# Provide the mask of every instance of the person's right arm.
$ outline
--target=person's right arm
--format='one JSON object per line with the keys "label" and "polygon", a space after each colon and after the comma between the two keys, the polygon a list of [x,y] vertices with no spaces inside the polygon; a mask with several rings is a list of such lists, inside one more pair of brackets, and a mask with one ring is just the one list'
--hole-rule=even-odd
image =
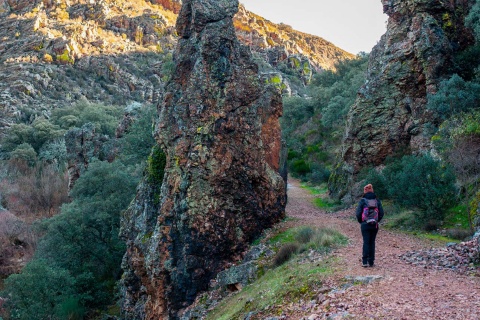
{"label": "person's right arm", "polygon": [[362,223],[362,218],[363,206],[364,208],[363,203],[363,199],[361,199],[357,207],[356,212],[357,221],[360,223]]}

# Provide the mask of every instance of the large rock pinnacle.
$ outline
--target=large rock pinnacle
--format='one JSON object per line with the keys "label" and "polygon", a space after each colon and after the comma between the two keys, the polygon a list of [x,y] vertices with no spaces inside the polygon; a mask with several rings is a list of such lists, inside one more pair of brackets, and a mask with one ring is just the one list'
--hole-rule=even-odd
{"label": "large rock pinnacle", "polygon": [[205,291],[216,274],[240,258],[249,243],[263,231],[282,218],[286,201],[285,182],[278,172],[281,168],[281,135],[279,121],[282,111],[281,97],[262,82],[248,50],[240,45],[235,35],[232,18],[238,9],[238,0],[185,0],[176,24],[180,39],[175,54],[175,70],[160,108],[156,135],[159,146],[166,154],[166,166],[161,191],[153,192],[148,181],[140,187],[138,197],[124,216],[122,234],[127,240],[128,247],[124,262],[124,315],[126,319],[176,319],[183,308],[192,303],[199,292]]}

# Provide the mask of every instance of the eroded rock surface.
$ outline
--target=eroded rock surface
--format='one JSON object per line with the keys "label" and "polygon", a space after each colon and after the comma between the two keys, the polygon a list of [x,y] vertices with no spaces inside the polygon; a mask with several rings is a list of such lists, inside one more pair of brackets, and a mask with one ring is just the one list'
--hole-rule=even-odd
{"label": "eroded rock surface", "polygon": [[240,260],[250,242],[283,217],[286,202],[285,181],[278,172],[284,168],[279,120],[282,113],[281,94],[272,86],[266,86],[259,76],[257,64],[253,63],[248,49],[240,45],[236,37],[232,19],[238,8],[238,1],[188,0],[184,2],[177,22],[177,30],[180,38],[175,54],[175,67],[174,76],[167,86],[164,102],[159,108],[157,138],[159,145],[166,153],[165,174],[161,188],[158,193],[152,191],[147,180],[140,186],[137,198],[124,216],[122,234],[127,241],[127,253],[124,259],[124,295],[123,312],[125,319],[177,319],[183,309],[193,302],[197,294],[207,289],[210,281],[220,272]]}
{"label": "eroded rock surface", "polygon": [[384,10],[389,16],[387,31],[371,52],[366,84],[360,89],[357,99],[348,116],[347,129],[342,156],[344,160],[340,164],[330,186],[331,191],[335,196],[351,198],[347,193],[352,182],[353,177],[362,168],[368,165],[379,165],[390,155],[402,150],[410,149],[414,152],[430,149],[430,137],[426,129],[435,117],[426,109],[427,95],[435,93],[440,82],[450,76],[453,71],[453,54],[471,44],[473,40],[471,32],[464,27],[464,18],[472,4],[470,0],[436,1],[412,0],[414,1],[383,0]]}

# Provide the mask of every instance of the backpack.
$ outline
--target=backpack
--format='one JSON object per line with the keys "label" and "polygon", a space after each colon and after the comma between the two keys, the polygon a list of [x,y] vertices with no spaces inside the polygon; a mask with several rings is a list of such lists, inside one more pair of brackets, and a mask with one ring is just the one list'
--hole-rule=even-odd
{"label": "backpack", "polygon": [[378,204],[377,199],[365,199],[366,203],[366,205],[363,209],[362,217],[362,221],[367,223],[369,224],[376,225],[378,224],[379,214]]}

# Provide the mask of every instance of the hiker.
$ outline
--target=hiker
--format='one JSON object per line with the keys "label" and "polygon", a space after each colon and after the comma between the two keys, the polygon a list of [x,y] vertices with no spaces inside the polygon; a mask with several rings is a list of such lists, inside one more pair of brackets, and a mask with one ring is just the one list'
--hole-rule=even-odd
{"label": "hiker", "polygon": [[361,224],[361,230],[363,238],[362,265],[364,267],[374,267],[375,253],[375,241],[378,230],[378,224],[382,219],[384,215],[384,211],[380,200],[375,195],[372,184],[367,184],[364,188],[364,194],[358,205],[356,212],[357,221]]}

